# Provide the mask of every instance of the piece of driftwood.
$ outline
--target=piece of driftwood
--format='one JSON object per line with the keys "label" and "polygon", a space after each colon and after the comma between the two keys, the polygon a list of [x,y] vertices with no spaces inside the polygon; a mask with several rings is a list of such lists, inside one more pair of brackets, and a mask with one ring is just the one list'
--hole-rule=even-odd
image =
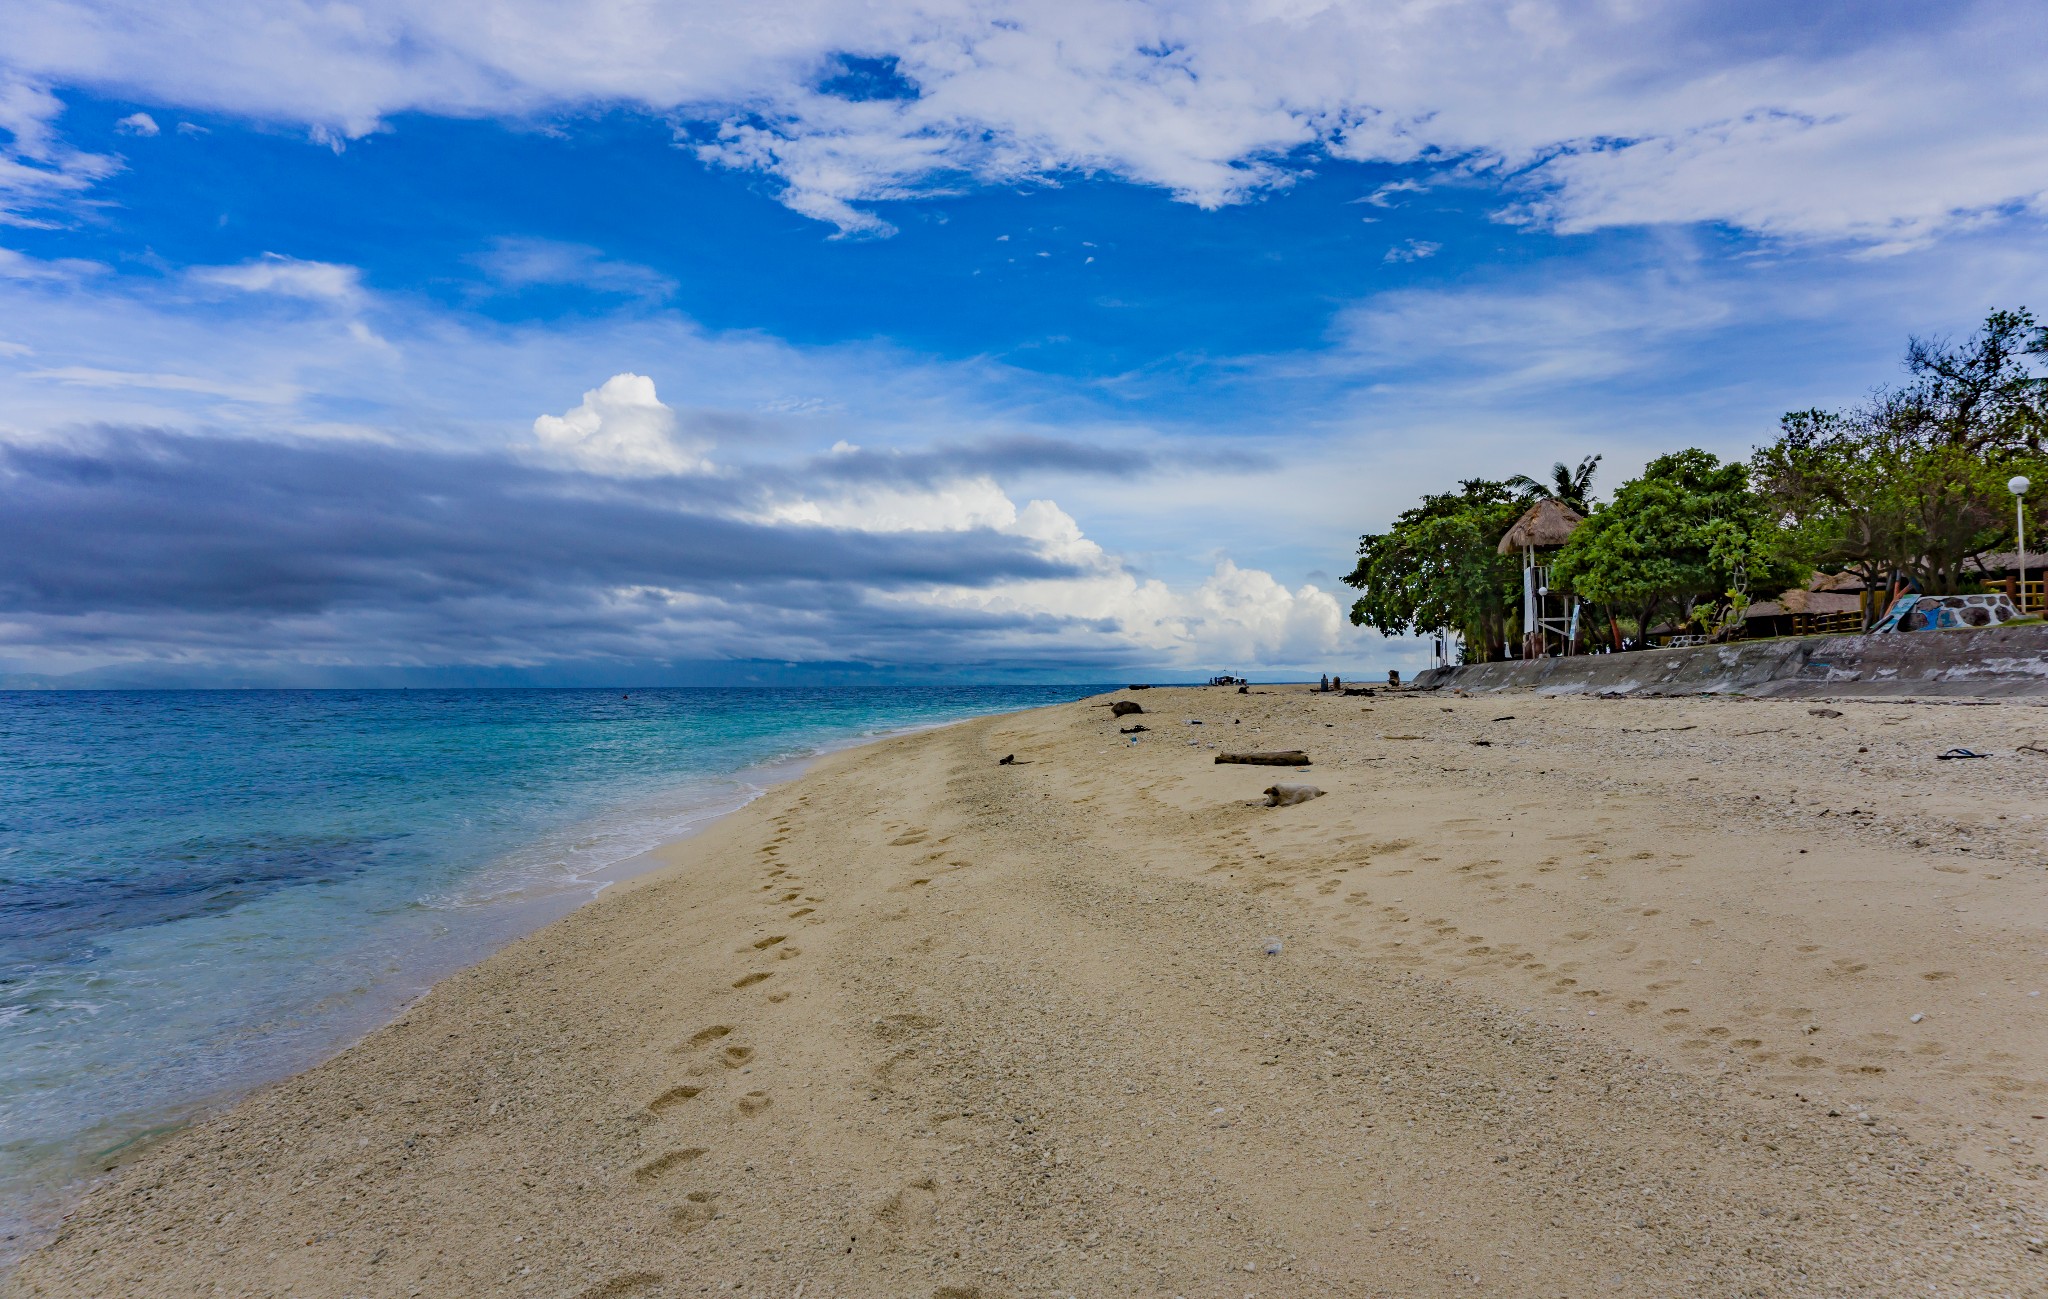
{"label": "piece of driftwood", "polygon": [[1213,761],[1219,765],[1227,764],[1248,765],[1284,766],[1294,767],[1311,765],[1311,758],[1303,751],[1275,751],[1273,752],[1219,753]]}

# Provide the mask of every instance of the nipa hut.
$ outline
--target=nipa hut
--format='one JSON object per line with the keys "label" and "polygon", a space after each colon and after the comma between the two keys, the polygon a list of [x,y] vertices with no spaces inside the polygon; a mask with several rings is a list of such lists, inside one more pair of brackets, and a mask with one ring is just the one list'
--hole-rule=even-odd
{"label": "nipa hut", "polygon": [[1804,588],[1788,590],[1769,600],[1752,603],[1744,612],[1744,636],[1749,639],[1818,633],[1851,633],[1863,630],[1866,598],[1863,582],[1852,574],[1816,572]]}
{"label": "nipa hut", "polygon": [[1576,602],[1557,597],[1564,607],[1553,616],[1548,564],[1538,564],[1536,551],[1561,547],[1585,518],[1556,499],[1544,498],[1532,505],[1498,542],[1499,554],[1521,553],[1524,557],[1522,621],[1524,658],[1537,658],[1548,652],[1551,637],[1556,637],[1564,653],[1568,653],[1577,633]]}
{"label": "nipa hut", "polygon": [[1498,546],[1498,553],[1505,554],[1562,546],[1572,533],[1584,520],[1583,516],[1557,500],[1544,498],[1527,510],[1501,539]]}

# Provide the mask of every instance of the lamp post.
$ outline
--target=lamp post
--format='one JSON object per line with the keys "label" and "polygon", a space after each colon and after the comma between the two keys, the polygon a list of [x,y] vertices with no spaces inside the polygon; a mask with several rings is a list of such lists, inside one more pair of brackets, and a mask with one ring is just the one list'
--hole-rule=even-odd
{"label": "lamp post", "polygon": [[2017,548],[2019,611],[2024,616],[2027,602],[2024,526],[2024,497],[2030,486],[2030,480],[2021,474],[2010,478],[2007,485],[2015,498]]}

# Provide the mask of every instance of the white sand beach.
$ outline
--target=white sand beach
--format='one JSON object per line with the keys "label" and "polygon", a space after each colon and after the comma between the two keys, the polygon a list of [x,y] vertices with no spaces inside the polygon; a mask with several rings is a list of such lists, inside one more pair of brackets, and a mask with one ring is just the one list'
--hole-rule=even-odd
{"label": "white sand beach", "polygon": [[[1146,690],[1137,745],[1096,701],[965,723],[839,754],[662,856],[665,864],[440,985],[395,1022],[339,1056],[153,1148],[116,1173],[7,1284],[17,1296],[834,1296],[1435,1296],[2036,1295],[2048,1290],[2043,1159],[2048,1144],[2048,759],[2048,712],[2026,701],[1685,701],[1324,695],[1271,690]],[[1218,750],[1308,750],[1308,771],[1214,765]],[[1295,808],[1255,805],[1275,776],[1327,791]],[[1937,761],[1958,744],[1990,758]]]}

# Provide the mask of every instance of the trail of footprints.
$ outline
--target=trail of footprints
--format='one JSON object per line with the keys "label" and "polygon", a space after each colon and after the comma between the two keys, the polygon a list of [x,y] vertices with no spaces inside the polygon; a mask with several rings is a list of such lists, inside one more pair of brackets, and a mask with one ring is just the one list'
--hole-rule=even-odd
{"label": "trail of footprints", "polygon": [[[757,1048],[732,1038],[741,1031],[737,1024],[717,1023],[696,1030],[675,1048],[694,1080],[669,1087],[647,1102],[646,1111],[673,1129],[720,1100],[720,1080],[757,1062]],[[677,1196],[673,1190],[714,1155],[710,1146],[679,1143],[634,1165],[629,1175],[636,1188],[661,1198],[663,1217],[670,1231],[686,1236],[708,1228],[722,1216],[719,1191],[699,1184]],[[800,881],[780,859],[780,844],[789,837],[789,818],[775,817],[776,835],[759,853],[768,869],[759,892],[772,895],[765,901],[776,907],[802,902],[785,916],[794,921],[814,914],[825,897],[804,892]],[[907,1235],[930,1215],[931,1182],[918,1182],[882,1211],[881,1222]],[[629,1299],[657,1288],[663,1279],[659,1272],[635,1271],[608,1278],[578,1293],[575,1299]],[[750,965],[795,959],[802,954],[785,933],[770,933],[738,949]],[[755,1118],[771,1108],[774,1100],[765,1089],[750,1089],[731,1096],[723,1110],[734,1122]],[[776,970],[755,968],[740,972],[728,987],[737,992],[773,979]],[[979,1299],[980,1292],[972,1287],[940,1287],[933,1299]],[[919,829],[897,837],[890,846],[905,847],[924,842],[929,832]],[[788,993],[769,992],[767,1002],[780,1003]]]}
{"label": "trail of footprints", "polygon": [[[1635,998],[1607,989],[1580,986],[1585,963],[1573,960],[1547,961],[1513,944],[1492,943],[1443,919],[1418,920],[1400,905],[1374,905],[1365,874],[1370,872],[1390,887],[1413,869],[1389,869],[1373,860],[1414,846],[1408,840],[1368,844],[1364,835],[1338,835],[1323,845],[1258,845],[1240,828],[1219,837],[1217,872],[1249,872],[1251,892],[1292,891],[1312,902],[1360,909],[1370,915],[1384,935],[1377,946],[1382,958],[1416,966],[1432,962],[1463,970],[1486,965],[1516,967],[1540,994],[1577,999],[1579,1005],[1638,1014],[1686,982],[1663,961],[1645,962],[1631,972],[1649,978]],[[1737,1051],[1752,1065],[1793,1071],[1786,1081],[1822,1068],[1844,1076],[1883,1074],[1887,1067],[1878,1061],[1899,1051],[1896,1037],[1872,1033],[1837,1043],[1852,1053],[1847,1061],[1816,1054],[1807,1036],[1814,1009],[1801,1006],[1744,1008],[1754,1022],[1746,1036],[1724,1026],[1697,1027],[1690,1007],[1670,1006],[1661,1011],[1658,1028],[1678,1036],[1677,1046],[1692,1053]],[[1493,903],[1507,901],[1509,871],[1498,858],[1483,858],[1447,868],[1450,876],[1477,885]],[[1535,864],[1538,876],[1569,870],[1593,884],[1606,877],[1601,866],[1551,855]],[[1822,974],[1829,979],[1849,979],[1866,972],[1868,963],[1850,956],[1828,956]],[[1605,946],[1612,956],[1627,959],[1638,950],[1636,941],[1611,933]],[[1590,927],[1563,935],[1572,944],[1597,942],[1600,936]],[[1607,848],[1605,838],[1570,836],[1574,848]],[[1945,1045],[1929,1041],[1914,1048],[1916,1055],[1945,1055]],[[1683,869],[1685,854],[1656,867],[1660,873]],[[1797,947],[1801,959],[1815,959],[1823,950],[1815,944]],[[1665,914],[1660,907],[1628,911],[1646,919]],[[1629,861],[1653,861],[1656,854],[1640,851],[1629,854]],[[1696,929],[1712,927],[1712,920],[1694,918],[1686,922]],[[1947,977],[1945,970],[1922,974],[1930,982]],[[1512,883],[1517,890],[1536,886],[1527,880]],[[1971,1065],[1955,1064],[1951,1071],[1971,1072]],[[1345,939],[1346,946],[1364,946],[1358,939]]]}
{"label": "trail of footprints", "polygon": [[[695,1031],[676,1048],[694,1081],[669,1087],[647,1102],[647,1112],[666,1123],[669,1137],[679,1122],[690,1122],[707,1105],[723,1100],[723,1111],[736,1122],[758,1116],[772,1107],[772,1098],[765,1089],[748,1089],[723,1098],[719,1079],[756,1063],[757,1048],[733,1039],[740,1026],[718,1022]],[[708,1145],[679,1143],[633,1166],[630,1179],[639,1189],[662,1198],[665,1224],[678,1235],[689,1235],[704,1229],[721,1217],[720,1191],[699,1185],[675,1194],[673,1187],[695,1172],[713,1152]],[[777,833],[759,852],[767,869],[759,891],[772,895],[765,901],[776,909],[794,902],[822,903],[823,895],[805,895],[800,881],[781,860],[781,845],[790,835],[788,816],[773,818]],[[658,1273],[635,1272],[608,1279],[581,1293],[577,1299],[626,1299],[660,1285]],[[749,965],[792,960],[802,954],[785,933],[770,933],[737,949]],[[771,980],[775,969],[750,968],[737,973],[728,990],[745,990]],[[792,920],[815,913],[813,904],[785,913]],[[766,999],[779,1004],[788,994],[775,990]]]}

